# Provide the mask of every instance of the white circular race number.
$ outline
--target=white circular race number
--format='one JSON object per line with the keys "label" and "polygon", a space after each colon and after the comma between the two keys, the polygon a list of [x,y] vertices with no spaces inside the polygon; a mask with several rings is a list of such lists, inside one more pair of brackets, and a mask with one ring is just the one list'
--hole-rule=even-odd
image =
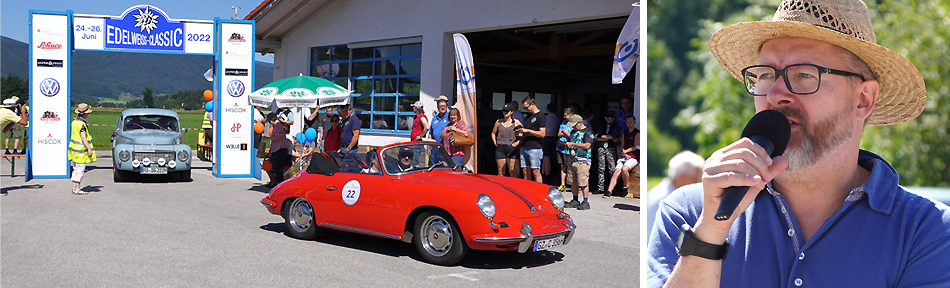
{"label": "white circular race number", "polygon": [[354,205],[359,200],[360,194],[360,183],[356,180],[351,180],[344,185],[342,189],[341,197],[342,197],[344,203],[350,206]]}

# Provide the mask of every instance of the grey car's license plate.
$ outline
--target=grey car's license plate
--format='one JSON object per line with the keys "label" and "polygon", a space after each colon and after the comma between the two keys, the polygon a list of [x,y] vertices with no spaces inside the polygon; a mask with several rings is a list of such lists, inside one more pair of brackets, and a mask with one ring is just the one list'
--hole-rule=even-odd
{"label": "grey car's license plate", "polygon": [[142,167],[140,173],[143,174],[167,174],[167,167]]}

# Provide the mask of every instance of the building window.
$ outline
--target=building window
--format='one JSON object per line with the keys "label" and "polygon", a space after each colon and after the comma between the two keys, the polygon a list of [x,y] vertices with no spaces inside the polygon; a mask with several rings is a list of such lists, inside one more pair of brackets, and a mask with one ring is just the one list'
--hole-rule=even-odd
{"label": "building window", "polygon": [[311,76],[326,78],[352,91],[351,102],[354,112],[361,121],[363,131],[372,132],[408,134],[415,116],[410,105],[420,99],[421,52],[421,43],[408,44],[348,49],[346,45],[313,47],[311,53]]}

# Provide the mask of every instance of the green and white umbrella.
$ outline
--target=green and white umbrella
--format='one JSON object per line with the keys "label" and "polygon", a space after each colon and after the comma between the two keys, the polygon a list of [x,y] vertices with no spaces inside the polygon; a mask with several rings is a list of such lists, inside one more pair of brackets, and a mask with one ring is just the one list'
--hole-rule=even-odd
{"label": "green and white umbrella", "polygon": [[281,108],[307,107],[314,108],[318,105],[322,107],[348,104],[350,96],[350,92],[344,88],[328,80],[322,78],[306,76],[296,76],[275,81],[251,93],[249,97],[250,104],[255,106]]}

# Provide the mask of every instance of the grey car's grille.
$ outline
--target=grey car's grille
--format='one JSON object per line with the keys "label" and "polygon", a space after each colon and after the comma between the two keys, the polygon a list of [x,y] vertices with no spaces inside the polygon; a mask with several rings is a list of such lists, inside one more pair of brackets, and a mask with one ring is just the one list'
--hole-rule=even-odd
{"label": "grey car's grille", "polygon": [[175,160],[174,156],[174,152],[135,152],[132,159],[142,161],[145,157],[149,158],[151,162],[155,162],[159,160],[157,159],[163,158],[167,161]]}

